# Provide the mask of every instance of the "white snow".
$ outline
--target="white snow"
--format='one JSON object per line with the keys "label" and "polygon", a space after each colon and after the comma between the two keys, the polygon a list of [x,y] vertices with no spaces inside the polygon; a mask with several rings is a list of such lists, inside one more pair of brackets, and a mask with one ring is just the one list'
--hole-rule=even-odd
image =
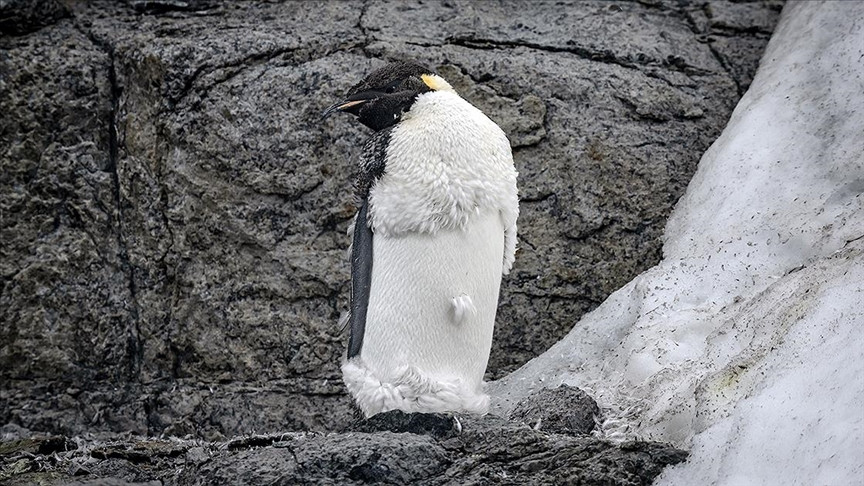
{"label": "white snow", "polygon": [[657,484],[808,484],[864,484],[864,200],[864,2],[788,2],[753,83],[736,108],[726,129],[702,158],[698,170],[666,226],[663,261],[615,293],[595,311],[585,316],[563,340],[516,372],[490,386],[494,413],[505,413],[534,389],[566,383],[589,390],[606,412],[605,433],[611,437],[638,437],[669,442],[692,450],[688,461],[663,473]]}

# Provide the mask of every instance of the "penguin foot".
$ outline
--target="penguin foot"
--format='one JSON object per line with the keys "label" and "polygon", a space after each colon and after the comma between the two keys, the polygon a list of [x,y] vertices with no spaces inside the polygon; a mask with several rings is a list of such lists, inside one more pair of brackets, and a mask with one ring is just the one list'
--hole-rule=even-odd
{"label": "penguin foot", "polygon": [[349,425],[345,431],[362,432],[371,432],[388,431],[398,433],[410,433],[420,435],[427,435],[442,440],[458,435],[462,431],[455,415],[438,413],[407,413],[400,410],[390,410],[356,422]]}
{"label": "penguin foot", "polygon": [[472,391],[463,385],[461,380],[445,381],[434,380],[424,375],[414,366],[404,366],[395,379],[390,382],[381,381],[363,362],[360,357],[346,361],[342,366],[343,379],[349,391],[366,417],[390,410],[400,410],[407,412],[439,413],[444,412],[464,412],[482,415],[487,414],[489,403],[488,395]]}

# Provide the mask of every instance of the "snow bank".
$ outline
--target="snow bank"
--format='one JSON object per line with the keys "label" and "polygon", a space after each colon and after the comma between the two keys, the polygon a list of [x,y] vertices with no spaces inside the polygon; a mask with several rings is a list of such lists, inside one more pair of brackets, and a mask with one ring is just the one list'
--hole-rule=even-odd
{"label": "snow bank", "polygon": [[665,229],[663,261],[625,286],[577,324],[567,337],[508,377],[490,386],[494,410],[504,414],[534,389],[565,383],[590,390],[607,412],[606,434],[668,441],[693,450],[688,462],[665,472],[661,484],[854,484],[864,479],[864,187],[864,2],[789,2],[750,89],[738,105],[725,131],[706,154]]}

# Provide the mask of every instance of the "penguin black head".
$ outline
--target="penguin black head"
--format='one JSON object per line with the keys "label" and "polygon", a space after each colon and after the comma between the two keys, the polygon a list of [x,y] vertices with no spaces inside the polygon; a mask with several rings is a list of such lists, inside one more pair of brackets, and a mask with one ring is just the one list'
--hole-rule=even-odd
{"label": "penguin black head", "polygon": [[376,131],[384,129],[398,123],[420,94],[441,89],[452,89],[444,80],[430,69],[413,62],[394,62],[372,72],[349,90],[345,99],[329,107],[323,114],[322,119],[337,111],[343,111],[356,115],[361,123]]}

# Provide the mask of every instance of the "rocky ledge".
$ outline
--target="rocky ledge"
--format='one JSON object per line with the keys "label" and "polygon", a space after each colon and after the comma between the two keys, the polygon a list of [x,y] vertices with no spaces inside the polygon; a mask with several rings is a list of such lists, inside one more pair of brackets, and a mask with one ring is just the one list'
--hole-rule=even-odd
{"label": "rocky ledge", "polygon": [[476,417],[439,414],[406,414],[397,410],[354,422],[339,433],[291,432],[244,436],[225,441],[212,442],[192,439],[128,437],[118,438],[48,436],[4,441],[0,446],[0,457],[3,461],[0,480],[12,485],[37,484],[78,484],[97,485],[150,484],[190,485],[205,484],[525,484],[649,485],[665,466],[682,462],[688,453],[662,443],[635,441],[617,443],[591,435],[598,411],[596,403],[579,389],[563,387],[530,397],[518,406],[509,419],[494,416]]}

